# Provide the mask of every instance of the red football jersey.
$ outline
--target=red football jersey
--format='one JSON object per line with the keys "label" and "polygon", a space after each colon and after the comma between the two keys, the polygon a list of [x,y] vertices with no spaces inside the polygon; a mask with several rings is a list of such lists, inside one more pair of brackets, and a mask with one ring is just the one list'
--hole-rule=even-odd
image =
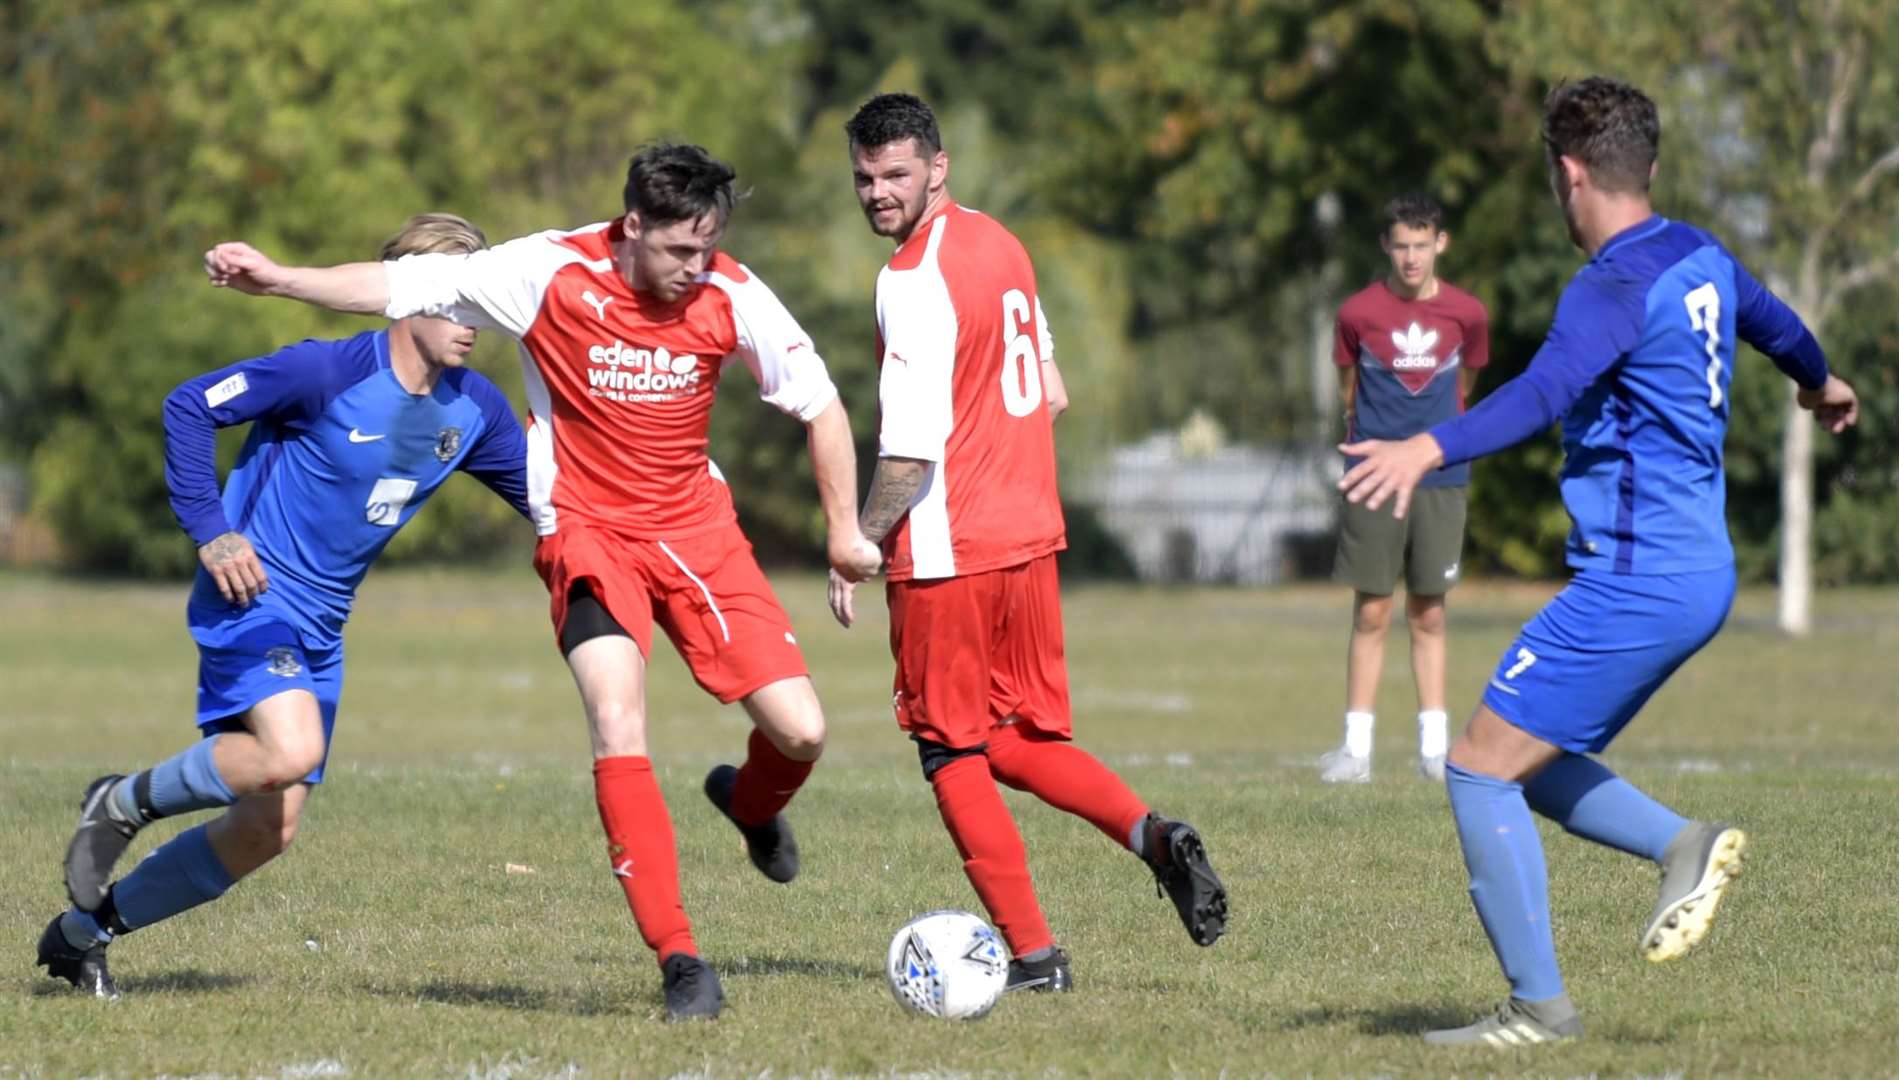
{"label": "red football jersey", "polygon": [[708,429],[718,381],[728,363],[741,360],[754,372],[764,400],[805,422],[815,418],[836,398],[835,389],[811,340],[763,282],[721,251],[686,296],[670,304],[631,289],[614,266],[610,249],[623,234],[618,220],[568,232],[546,231],[468,255],[412,255],[387,263],[391,319],[420,314],[507,332],[520,342],[530,414],[527,431],[529,496],[538,532],[547,536],[568,520],[604,526],[640,539],[688,538],[724,526],[736,518],[729,493],[707,453]]}
{"label": "red football jersey", "polygon": [[888,576],[892,581],[954,577],[1018,565],[1066,546],[1050,415],[1043,393],[1040,362],[1054,355],[1030,258],[1016,237],[991,218],[953,203],[912,232],[879,275],[876,292],[880,348],[880,455],[919,459],[932,463],[917,501],[884,542]]}

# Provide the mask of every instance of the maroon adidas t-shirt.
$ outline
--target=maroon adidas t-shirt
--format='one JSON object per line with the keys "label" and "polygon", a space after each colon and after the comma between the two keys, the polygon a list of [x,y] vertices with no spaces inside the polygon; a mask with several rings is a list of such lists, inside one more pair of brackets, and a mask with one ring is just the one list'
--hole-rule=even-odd
{"label": "maroon adidas t-shirt", "polygon": [[[1356,419],[1349,437],[1395,440],[1412,437],[1460,414],[1464,407],[1458,377],[1460,368],[1479,369],[1488,362],[1488,316],[1480,300],[1443,281],[1430,299],[1408,300],[1398,295],[1381,279],[1347,299],[1340,309],[1336,326],[1334,360],[1341,368],[1357,368]],[[1468,482],[1467,463],[1428,473],[1419,486],[1462,486]]]}

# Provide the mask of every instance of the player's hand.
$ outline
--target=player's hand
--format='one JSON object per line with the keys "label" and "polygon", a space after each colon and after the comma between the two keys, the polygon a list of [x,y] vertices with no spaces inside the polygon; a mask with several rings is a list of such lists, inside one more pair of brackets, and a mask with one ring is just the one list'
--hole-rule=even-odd
{"label": "player's hand", "polygon": [[854,592],[856,584],[842,577],[834,568],[829,575],[828,597],[831,610],[838,623],[846,628],[852,627],[854,620]]}
{"label": "player's hand", "polygon": [[233,530],[216,537],[199,548],[200,561],[227,601],[242,606],[247,606],[268,588],[268,579],[264,568],[248,538]]}
{"label": "player's hand", "polygon": [[225,242],[217,245],[204,254],[205,269],[212,286],[230,288],[252,295],[274,295],[281,292],[289,277],[288,271],[245,242]]}
{"label": "player's hand", "polygon": [[1816,422],[1831,434],[1839,434],[1856,423],[1858,412],[1858,398],[1851,385],[1830,373],[1826,382],[1819,390],[1800,389],[1796,395],[1799,406],[1814,413]]}
{"label": "player's hand", "polygon": [[1345,454],[1363,459],[1343,476],[1337,485],[1349,502],[1364,504],[1368,509],[1377,510],[1389,499],[1395,499],[1394,517],[1401,519],[1405,516],[1413,492],[1422,478],[1443,463],[1442,447],[1427,432],[1399,442],[1368,440],[1340,445],[1339,449]]}
{"label": "player's hand", "polygon": [[854,531],[847,536],[834,537],[828,546],[828,555],[832,571],[851,583],[858,583],[873,577],[882,567],[882,554],[880,549],[861,534]]}

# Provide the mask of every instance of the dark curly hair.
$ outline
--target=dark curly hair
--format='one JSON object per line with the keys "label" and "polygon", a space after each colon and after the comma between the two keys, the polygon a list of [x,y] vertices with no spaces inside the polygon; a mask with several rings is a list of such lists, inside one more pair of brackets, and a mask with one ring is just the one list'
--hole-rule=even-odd
{"label": "dark curly hair", "polygon": [[853,146],[871,150],[909,138],[915,138],[922,156],[931,157],[943,148],[936,117],[929,105],[916,96],[905,93],[887,93],[878,95],[865,102],[845,125],[845,130]]}
{"label": "dark curly hair", "polygon": [[1560,82],[1546,98],[1541,134],[1552,171],[1559,157],[1568,156],[1585,165],[1595,183],[1606,191],[1645,192],[1649,189],[1651,171],[1658,154],[1661,130],[1656,104],[1636,87],[1610,78],[1593,76],[1574,83]]}

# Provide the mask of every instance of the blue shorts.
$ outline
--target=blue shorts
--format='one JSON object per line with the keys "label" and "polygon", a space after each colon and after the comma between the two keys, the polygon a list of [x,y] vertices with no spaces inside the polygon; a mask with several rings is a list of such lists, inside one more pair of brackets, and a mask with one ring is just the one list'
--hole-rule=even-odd
{"label": "blue shorts", "polygon": [[1606,747],[1672,673],[1711,639],[1723,624],[1735,594],[1736,576],[1731,566],[1709,571],[1667,575],[1631,575],[1582,570],[1526,626],[1502,657],[1483,697],[1484,704],[1512,725],[1542,740],[1576,753],[1597,753]]}
{"label": "blue shorts", "polygon": [[200,666],[197,696],[197,723],[205,736],[244,729],[241,716],[259,702],[288,690],[303,689],[314,695],[320,707],[325,745],[324,759],[304,780],[315,785],[323,780],[342,683],[342,649],[319,651],[306,649],[295,628],[269,617],[246,618],[240,627],[225,626],[220,645],[199,641]]}

